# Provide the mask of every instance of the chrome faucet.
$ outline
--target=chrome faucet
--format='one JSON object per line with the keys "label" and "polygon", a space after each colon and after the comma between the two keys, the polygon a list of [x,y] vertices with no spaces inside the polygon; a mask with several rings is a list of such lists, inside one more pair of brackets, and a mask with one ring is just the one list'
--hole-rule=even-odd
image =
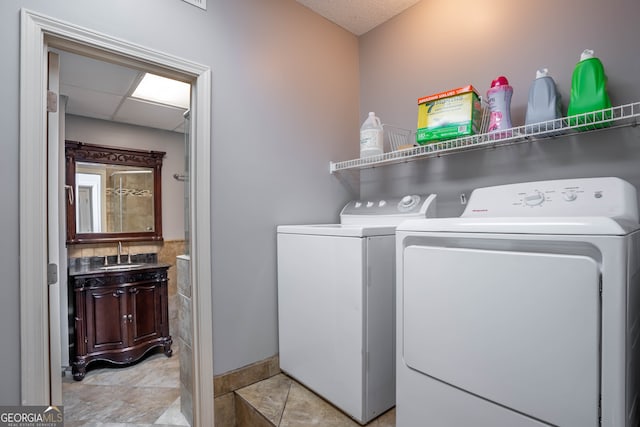
{"label": "chrome faucet", "polygon": [[120,264],[121,262],[121,258],[122,246],[121,241],[118,241],[117,250],[117,264]]}

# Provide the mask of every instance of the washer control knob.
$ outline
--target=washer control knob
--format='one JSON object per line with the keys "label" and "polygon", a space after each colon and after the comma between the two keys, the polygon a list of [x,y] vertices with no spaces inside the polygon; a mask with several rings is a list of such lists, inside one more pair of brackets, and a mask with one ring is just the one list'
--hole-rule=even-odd
{"label": "washer control knob", "polygon": [[541,192],[537,191],[533,193],[525,196],[524,199],[525,204],[529,206],[534,206],[541,205],[544,201],[544,196]]}
{"label": "washer control knob", "polygon": [[367,208],[369,208],[373,206],[374,204],[373,202],[369,201],[368,201],[366,205]]}
{"label": "washer control knob", "polygon": [[379,201],[378,205],[379,207],[383,207],[385,206],[387,202],[384,200],[380,200],[382,201]]}
{"label": "washer control knob", "polygon": [[563,192],[563,196],[564,200],[569,202],[573,201],[577,199],[577,194],[575,191],[571,190],[564,193]]}
{"label": "washer control knob", "polygon": [[362,203],[358,201],[359,202],[355,202],[355,208],[357,208],[361,207]]}
{"label": "washer control knob", "polygon": [[398,209],[401,211],[405,212],[410,210],[418,204],[420,200],[420,196],[416,195],[407,195],[402,198],[398,204]]}

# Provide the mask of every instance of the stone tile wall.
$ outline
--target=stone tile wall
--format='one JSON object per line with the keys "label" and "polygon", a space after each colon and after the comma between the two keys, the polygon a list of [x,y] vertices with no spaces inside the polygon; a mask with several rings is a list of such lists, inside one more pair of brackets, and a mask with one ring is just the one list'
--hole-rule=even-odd
{"label": "stone tile wall", "polygon": [[180,255],[175,258],[177,267],[177,280],[176,293],[177,303],[178,325],[175,338],[179,343],[180,349],[180,405],[181,411],[190,424],[193,425],[193,351],[192,347],[193,343],[192,304],[192,295],[190,275],[190,258],[185,255]]}

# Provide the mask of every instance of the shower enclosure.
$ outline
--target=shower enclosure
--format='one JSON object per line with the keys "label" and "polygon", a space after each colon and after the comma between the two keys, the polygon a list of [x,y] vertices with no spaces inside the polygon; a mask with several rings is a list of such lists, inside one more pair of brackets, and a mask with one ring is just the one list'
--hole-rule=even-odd
{"label": "shower enclosure", "polygon": [[107,199],[111,201],[107,208],[107,229],[117,232],[153,231],[153,216],[148,214],[153,211],[153,169],[143,170],[131,169],[133,170],[117,170],[110,174],[111,185],[107,190]]}

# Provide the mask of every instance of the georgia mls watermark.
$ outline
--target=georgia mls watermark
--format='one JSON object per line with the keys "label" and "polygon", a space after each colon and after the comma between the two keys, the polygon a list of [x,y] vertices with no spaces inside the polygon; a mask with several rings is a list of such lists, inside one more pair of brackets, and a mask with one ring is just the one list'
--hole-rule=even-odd
{"label": "georgia mls watermark", "polygon": [[62,406],[0,406],[0,427],[63,427],[64,423],[64,415]]}

